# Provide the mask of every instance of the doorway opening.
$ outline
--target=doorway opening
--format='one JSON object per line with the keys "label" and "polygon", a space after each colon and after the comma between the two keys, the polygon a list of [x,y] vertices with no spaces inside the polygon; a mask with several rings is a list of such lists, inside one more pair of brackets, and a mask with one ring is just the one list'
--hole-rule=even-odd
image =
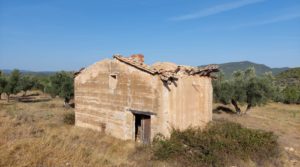
{"label": "doorway opening", "polygon": [[148,115],[138,114],[134,114],[135,118],[135,134],[134,132],[135,141],[145,143],[143,144],[147,144],[150,143],[151,137],[151,117]]}

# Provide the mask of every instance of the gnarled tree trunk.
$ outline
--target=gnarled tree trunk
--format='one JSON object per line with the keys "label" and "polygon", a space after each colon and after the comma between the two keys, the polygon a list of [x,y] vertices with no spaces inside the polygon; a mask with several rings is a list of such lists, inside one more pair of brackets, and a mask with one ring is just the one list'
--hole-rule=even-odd
{"label": "gnarled tree trunk", "polygon": [[25,89],[24,92],[22,96],[25,97],[27,93],[27,91]]}
{"label": "gnarled tree trunk", "polygon": [[239,114],[241,113],[241,110],[238,105],[236,101],[232,99],[231,102],[235,109],[238,115]]}
{"label": "gnarled tree trunk", "polygon": [[64,107],[65,107],[69,108],[70,106],[69,101],[70,103],[70,99],[66,97],[64,100]]}
{"label": "gnarled tree trunk", "polygon": [[248,104],[246,109],[245,114],[251,110],[252,106],[251,104]]}

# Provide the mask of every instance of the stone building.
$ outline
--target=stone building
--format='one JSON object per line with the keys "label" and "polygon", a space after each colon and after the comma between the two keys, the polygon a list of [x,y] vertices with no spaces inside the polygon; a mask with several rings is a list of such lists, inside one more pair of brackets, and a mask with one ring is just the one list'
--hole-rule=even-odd
{"label": "stone building", "polygon": [[171,63],[159,63],[149,66],[144,63],[144,56],[140,54],[129,57],[124,57],[120,55],[114,55],[112,59],[106,59],[96,63],[76,73],[75,80],[75,108],[76,126],[84,127],[94,129],[124,140],[138,140],[147,143],[151,141],[156,134],[160,133],[166,136],[170,135],[170,130],[174,128],[182,130],[190,126],[204,127],[208,122],[212,120],[212,106],[213,92],[210,73],[219,71],[216,65],[211,65],[201,68],[195,68],[187,66],[181,66]]}

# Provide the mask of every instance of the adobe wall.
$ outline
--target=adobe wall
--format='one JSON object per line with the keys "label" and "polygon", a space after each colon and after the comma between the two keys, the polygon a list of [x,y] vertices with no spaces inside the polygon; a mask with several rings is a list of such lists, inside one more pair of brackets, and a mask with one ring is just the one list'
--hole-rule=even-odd
{"label": "adobe wall", "polygon": [[[75,79],[75,99],[76,109],[75,107],[76,126],[92,128],[92,129],[99,130],[121,139],[134,139],[134,118],[132,113],[126,110],[130,108],[131,109],[153,112],[157,112],[161,111],[161,106],[158,104],[161,99],[162,84],[158,77],[154,77],[150,74],[143,72],[135,68],[118,61],[119,60],[104,60],[93,65],[82,71]],[[157,133],[163,125],[161,125],[162,119],[156,116],[151,116],[151,134]],[[117,78],[116,80],[111,77],[110,74],[115,74]],[[157,115],[161,115],[159,112]]]}
{"label": "adobe wall", "polygon": [[[151,138],[158,133],[168,136],[172,127],[182,130],[190,126],[197,126],[204,127],[208,122],[212,120],[212,89],[211,78],[207,77],[181,75],[175,84],[168,85],[168,89],[163,83],[159,77],[149,74],[117,60],[111,60],[107,59],[96,63],[81,72],[75,79],[75,102],[76,106],[75,111],[75,122],[76,126],[91,128],[96,130],[101,131],[121,139],[134,139],[134,115],[127,109],[152,112],[157,114],[151,116]],[[111,75],[116,76],[115,80]]]}
{"label": "adobe wall", "polygon": [[190,126],[195,127],[195,126],[203,128],[208,122],[212,120],[212,112],[213,90],[210,77],[188,76],[183,76],[176,82],[177,86],[176,87],[173,83],[170,87],[171,91],[168,91],[166,88],[163,92],[162,104],[165,108],[165,112],[169,113],[168,121],[169,123],[169,127],[178,129],[183,130]]}

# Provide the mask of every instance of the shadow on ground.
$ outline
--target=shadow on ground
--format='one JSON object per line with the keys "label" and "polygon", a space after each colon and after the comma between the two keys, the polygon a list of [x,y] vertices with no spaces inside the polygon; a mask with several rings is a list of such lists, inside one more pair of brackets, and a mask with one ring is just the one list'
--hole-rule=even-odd
{"label": "shadow on ground", "polygon": [[222,106],[217,106],[214,110],[213,108],[213,113],[220,114],[223,112],[230,114],[235,114],[237,113],[228,107]]}
{"label": "shadow on ground", "polygon": [[46,102],[51,100],[51,98],[46,98],[48,97],[42,98],[38,98],[34,97],[37,95],[29,95],[27,96],[15,97],[11,97],[10,100],[21,102],[26,103],[33,103],[42,102]]}

